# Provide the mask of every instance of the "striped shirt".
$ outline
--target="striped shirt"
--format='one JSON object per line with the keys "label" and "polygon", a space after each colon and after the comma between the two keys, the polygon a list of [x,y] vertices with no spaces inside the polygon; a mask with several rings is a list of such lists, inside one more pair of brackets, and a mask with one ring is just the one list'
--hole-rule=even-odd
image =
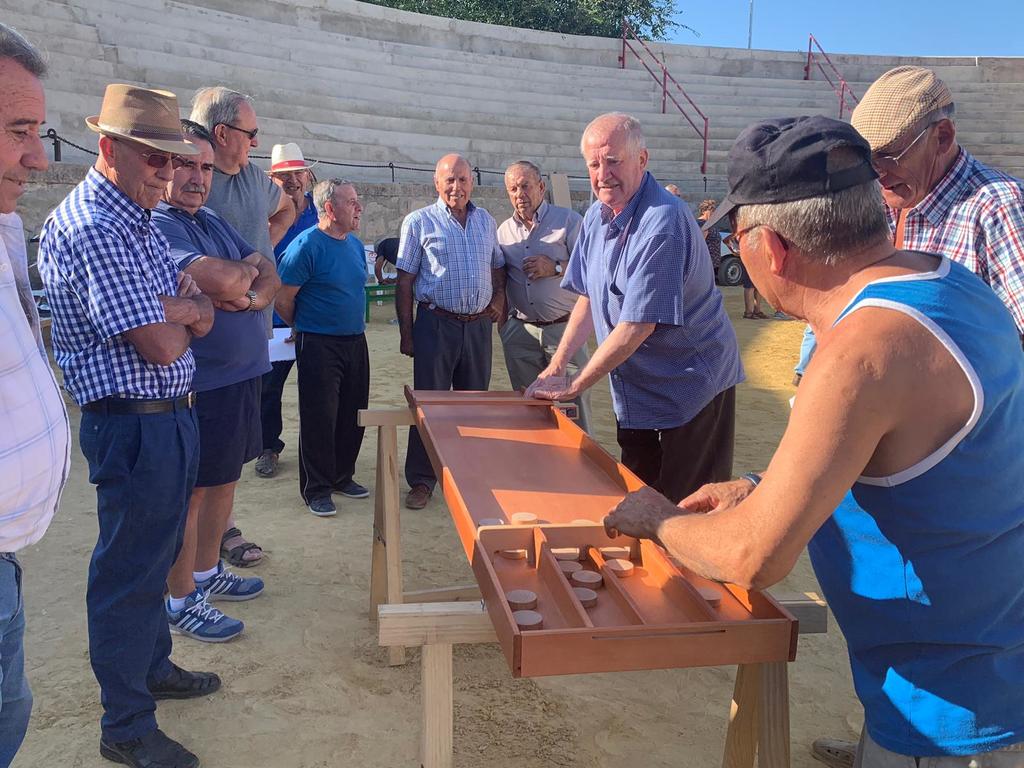
{"label": "striped shirt", "polygon": [[417,301],[430,303],[448,311],[463,314],[476,314],[484,311],[492,297],[491,269],[503,268],[505,261],[497,241],[495,220],[487,211],[468,202],[465,228],[453,216],[442,199],[438,198],[436,204],[411,212],[402,223],[397,269],[416,275],[414,294]]}
{"label": "striped shirt", "polygon": [[[959,156],[947,173],[926,197],[906,214],[903,249],[944,255],[977,273],[992,289],[1009,310],[1020,333],[1024,336],[1024,182],[986,166],[961,147]],[[895,236],[897,210],[887,207],[890,228]]]}
{"label": "striped shirt", "polygon": [[41,342],[38,314],[31,296],[22,223],[17,214],[0,214],[0,336],[4,340],[0,347],[0,552],[15,552],[38,541],[46,531],[54,515],[70,466],[70,428],[63,400]]}
{"label": "striped shirt", "polygon": [[648,171],[638,191],[617,216],[603,203],[595,202],[586,213],[581,233],[567,269],[563,287],[589,298],[598,342],[603,342],[618,323],[656,324],[655,330],[630,357],[610,372],[613,408],[620,427],[634,429],[670,429],[690,422],[715,396],[745,379],[735,334],[725,310],[703,236],[687,205],[661,187]]}
{"label": "striped shirt", "polygon": [[79,406],[109,396],[139,399],[164,399],[185,396],[191,386],[196,363],[190,349],[169,366],[150,364],[122,335],[127,331],[149,324],[166,322],[160,295],[177,296],[177,268],[170,256],[168,242],[150,220],[150,212],[133,202],[93,167],[86,177],[44,221],[37,261],[53,314],[53,344],[56,359],[64,374],[64,385]]}

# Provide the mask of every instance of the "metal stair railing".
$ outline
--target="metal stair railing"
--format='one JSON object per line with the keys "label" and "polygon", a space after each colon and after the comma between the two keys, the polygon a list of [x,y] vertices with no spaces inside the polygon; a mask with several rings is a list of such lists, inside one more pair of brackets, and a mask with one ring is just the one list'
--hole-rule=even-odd
{"label": "metal stair railing", "polygon": [[[805,73],[804,80],[811,80],[812,65],[817,66],[824,78],[832,87],[838,96],[839,102],[839,110],[838,115],[839,119],[843,119],[846,106],[851,107],[860,101],[851,88],[812,33],[809,36],[807,62],[804,68]],[[821,58],[827,64],[835,78],[835,82],[829,75],[822,63]],[[820,52],[820,56],[815,56],[814,47]]]}

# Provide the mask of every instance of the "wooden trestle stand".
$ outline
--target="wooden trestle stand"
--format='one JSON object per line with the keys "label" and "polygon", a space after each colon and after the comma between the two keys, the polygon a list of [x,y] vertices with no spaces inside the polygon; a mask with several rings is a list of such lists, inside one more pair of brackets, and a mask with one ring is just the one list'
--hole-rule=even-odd
{"label": "wooden trestle stand", "polygon": [[[578,623],[551,627],[555,632],[522,633],[507,624],[511,616],[494,586],[515,568],[535,568],[529,573],[558,572],[545,535],[578,544],[600,536],[596,525],[574,531],[563,525],[531,528],[493,527],[478,518],[493,514],[487,510],[472,513],[483,527],[477,529],[447,467],[440,461],[433,443],[444,439],[440,429],[424,437],[447,500],[479,584],[409,592],[403,592],[400,531],[398,428],[416,425],[430,405],[471,407],[486,399],[485,407],[528,404],[512,393],[407,393],[411,407],[360,411],[359,424],[378,429],[376,479],[370,593],[370,617],[378,622],[379,643],[387,648],[391,666],[405,663],[405,647],[420,646],[422,655],[422,727],[420,764],[425,768],[452,767],[453,712],[452,644],[500,642],[515,676],[577,672],[582,670],[557,668],[566,659],[599,659],[593,671],[721,664],[716,649],[730,644],[747,649],[737,668],[722,768],[753,768],[756,755],[759,768],[790,768],[790,745],[788,681],[785,656],[795,658],[797,626],[800,634],[827,632],[827,606],[814,593],[769,596],[703,581],[689,573],[667,577],[663,588],[685,601],[700,602],[694,595],[724,602],[715,617],[728,619],[725,603],[741,605],[765,617],[756,636],[741,621],[720,620],[697,632],[692,624],[666,624],[663,620],[650,627],[608,627],[590,622],[578,603],[565,609],[579,614]],[[591,566],[606,575],[607,605],[641,613],[636,588],[620,586],[594,545]],[[621,641],[612,645],[652,651],[646,661],[626,666],[594,655],[586,642],[596,639]],[[584,451],[606,471],[619,471],[629,488],[638,481],[584,435],[558,448]],[[648,542],[633,542],[634,559],[649,567],[644,573],[657,580],[664,555]],[[484,543],[524,546],[529,557],[518,561],[488,558]],[[694,659],[680,664],[677,647],[696,648]],[[456,435],[474,434],[474,428],[459,427]],[[569,422],[559,413],[552,414],[562,427]],[[566,598],[545,593],[545,599],[566,602]],[[574,649],[571,654],[558,654],[560,646]],[[762,646],[775,644],[775,651],[761,651]],[[642,582],[623,579],[622,584]]]}

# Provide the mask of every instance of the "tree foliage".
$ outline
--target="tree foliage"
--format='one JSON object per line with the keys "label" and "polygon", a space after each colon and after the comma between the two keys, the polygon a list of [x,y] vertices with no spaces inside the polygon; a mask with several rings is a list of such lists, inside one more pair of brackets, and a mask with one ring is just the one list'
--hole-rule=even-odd
{"label": "tree foliage", "polygon": [[450,18],[578,35],[606,37],[620,37],[622,18],[627,20],[639,36],[649,39],[664,39],[667,33],[680,25],[672,19],[674,0],[368,0],[373,3],[403,10]]}

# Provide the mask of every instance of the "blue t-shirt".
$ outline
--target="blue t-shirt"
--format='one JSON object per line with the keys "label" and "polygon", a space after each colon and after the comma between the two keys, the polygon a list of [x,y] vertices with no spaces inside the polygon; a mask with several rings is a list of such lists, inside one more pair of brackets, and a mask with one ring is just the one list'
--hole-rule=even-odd
{"label": "blue t-shirt", "polygon": [[690,422],[715,396],[744,380],[736,336],[723,305],[703,236],[686,204],[662,188],[650,173],[646,173],[639,189],[618,215],[600,201],[589,207],[561,287],[589,297],[597,340],[602,343],[619,322],[656,323],[656,329],[627,360],[611,371],[610,380],[614,412],[620,427],[635,429],[670,429]]}
{"label": "blue t-shirt", "polygon": [[961,429],[932,455],[887,478],[861,476],[808,545],[814,571],[846,639],[856,691],[864,707],[866,729],[875,742],[893,752],[911,756],[971,755],[1024,741],[1024,455],[1020,430],[1024,422],[1024,361],[1012,317],[991,289],[965,267],[943,258],[935,272],[879,279],[865,286],[838,321],[865,306],[897,311],[914,319],[938,339],[959,364],[974,390],[975,409]]}
{"label": "blue t-shirt", "polygon": [[[196,372],[193,383],[195,391],[202,392],[216,389],[260,376],[271,369],[263,317],[261,312],[229,312],[216,309],[213,327],[206,336],[193,338],[191,348],[196,360]],[[202,207],[193,215],[160,201],[151,219],[170,244],[170,255],[181,270],[202,256],[239,261],[256,251],[230,225],[211,209]]]}
{"label": "blue t-shirt", "polygon": [[295,298],[294,328],[298,331],[328,335],[343,336],[359,334],[365,331],[364,315],[365,303],[366,261],[363,243],[352,232],[343,239],[334,238],[315,227],[299,234],[286,249],[280,260],[279,274],[284,285],[300,286]]}

